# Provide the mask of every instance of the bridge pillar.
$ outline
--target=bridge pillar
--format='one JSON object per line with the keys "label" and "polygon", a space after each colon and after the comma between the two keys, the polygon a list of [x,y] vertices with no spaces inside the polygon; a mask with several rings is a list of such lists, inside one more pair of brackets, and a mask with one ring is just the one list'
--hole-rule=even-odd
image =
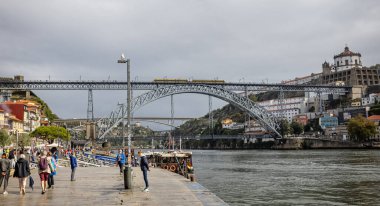
{"label": "bridge pillar", "polygon": [[93,107],[93,93],[92,89],[89,89],[88,92],[88,102],[87,115],[87,119],[88,121],[92,121],[94,120]]}
{"label": "bridge pillar", "polygon": [[86,138],[87,140],[91,140],[93,144],[93,146],[94,146],[96,135],[95,126],[95,122],[86,122]]}

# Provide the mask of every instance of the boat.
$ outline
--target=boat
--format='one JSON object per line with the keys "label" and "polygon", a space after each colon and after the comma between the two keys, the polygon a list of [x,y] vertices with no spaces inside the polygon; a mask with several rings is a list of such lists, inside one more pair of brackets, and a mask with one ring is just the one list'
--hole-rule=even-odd
{"label": "boat", "polygon": [[149,162],[153,167],[157,167],[168,170],[172,172],[177,173],[191,179],[193,182],[195,178],[194,175],[194,170],[192,162],[192,152],[180,151],[166,151],[164,152],[149,152],[145,153],[146,157],[147,157]]}

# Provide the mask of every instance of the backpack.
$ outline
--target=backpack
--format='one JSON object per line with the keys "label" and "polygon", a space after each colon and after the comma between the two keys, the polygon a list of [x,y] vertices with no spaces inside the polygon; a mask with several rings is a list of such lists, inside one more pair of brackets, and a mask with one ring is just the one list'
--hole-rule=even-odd
{"label": "backpack", "polygon": [[39,162],[39,169],[42,170],[46,170],[48,168],[48,164],[46,156],[45,158],[41,158]]}

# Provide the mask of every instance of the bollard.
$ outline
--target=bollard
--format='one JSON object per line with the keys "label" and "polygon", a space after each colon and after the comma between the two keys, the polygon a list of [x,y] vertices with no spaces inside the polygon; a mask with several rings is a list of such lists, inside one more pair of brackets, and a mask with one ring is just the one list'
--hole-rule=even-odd
{"label": "bollard", "polygon": [[127,167],[124,168],[124,185],[125,189],[132,189],[132,176],[131,171],[132,173],[132,168],[127,166]]}
{"label": "bollard", "polygon": [[195,176],[192,174],[191,173],[190,180],[192,182],[196,181],[195,180]]}

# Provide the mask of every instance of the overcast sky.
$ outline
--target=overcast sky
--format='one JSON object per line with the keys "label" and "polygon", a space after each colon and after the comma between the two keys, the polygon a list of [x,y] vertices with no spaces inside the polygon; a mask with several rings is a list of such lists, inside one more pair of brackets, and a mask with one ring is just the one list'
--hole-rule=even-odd
{"label": "overcast sky", "polygon": [[[374,0],[286,0],[223,0],[160,0],[143,1],[113,0],[65,0],[33,1],[1,0],[0,8],[0,76],[24,75],[26,80],[77,80],[126,80],[126,66],[116,62],[122,52],[131,59],[132,79],[148,81],[161,77],[176,78],[223,79],[227,81],[276,82],[321,71],[321,65],[325,60],[332,62],[333,55],[342,52],[346,43],[352,51],[362,53],[362,62],[366,67],[380,62],[380,1]],[[51,107],[62,118],[86,117],[87,91],[36,91]],[[195,117],[203,115],[208,112],[208,97],[188,94],[175,96],[175,115]],[[126,98],[126,91],[94,91],[95,116],[100,117],[104,116],[114,109],[116,104]],[[135,116],[170,116],[170,97],[156,102],[140,110]],[[222,101],[214,100],[214,106],[224,105]]]}

